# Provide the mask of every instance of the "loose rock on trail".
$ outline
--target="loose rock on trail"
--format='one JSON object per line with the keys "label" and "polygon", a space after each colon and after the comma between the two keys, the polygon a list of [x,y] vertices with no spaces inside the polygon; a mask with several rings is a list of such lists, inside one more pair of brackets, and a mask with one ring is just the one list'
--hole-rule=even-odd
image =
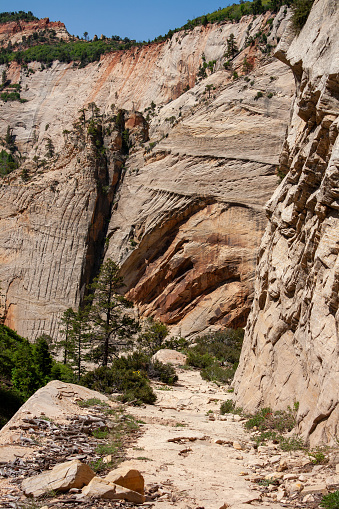
{"label": "loose rock on trail", "polygon": [[[249,432],[244,428],[242,416],[219,414],[220,404],[233,396],[225,388],[201,379],[199,372],[178,367],[179,382],[173,387],[158,383],[153,386],[158,398],[156,404],[142,407],[127,407],[126,411],[134,416],[140,427],[128,439],[123,460],[116,472],[114,467],[109,475],[99,473],[89,488],[74,488],[65,493],[49,493],[44,497],[29,501],[22,492],[23,481],[36,474],[48,471],[57,464],[75,461],[89,463],[100,458],[96,451],[98,439],[93,436],[93,431],[107,429],[114,425],[100,405],[81,409],[76,402],[94,397],[101,399],[107,404],[107,398],[85,388],[55,381],[49,384],[30,402],[26,403],[0,433],[0,509],[38,508],[53,509],[79,507],[86,509],[117,507],[136,507],[144,500],[142,507],[191,509],[246,509],[268,507],[275,509],[286,507],[317,508],[324,493],[339,488],[339,473],[335,471],[338,458],[334,452],[327,465],[312,465],[308,456],[299,451],[284,453],[271,441],[268,446],[255,448]],[[118,483],[121,469],[133,472],[133,476],[145,480],[145,499],[134,493],[135,485],[119,488],[114,485],[105,490],[105,483]],[[110,493],[111,499],[91,498],[104,493]],[[42,401],[48,401],[48,407],[44,407]],[[53,417],[53,422],[47,414],[47,409]],[[113,500],[121,496],[128,500]],[[47,398],[48,390],[53,396]]]}

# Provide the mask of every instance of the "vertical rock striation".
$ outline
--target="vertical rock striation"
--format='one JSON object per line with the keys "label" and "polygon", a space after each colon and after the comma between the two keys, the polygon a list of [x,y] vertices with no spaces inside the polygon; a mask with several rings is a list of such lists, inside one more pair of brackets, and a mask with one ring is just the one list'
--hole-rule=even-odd
{"label": "vertical rock striation", "polygon": [[339,256],[339,53],[338,25],[339,13],[337,0],[316,0],[305,26],[289,45],[286,39],[282,41],[277,53],[278,57],[290,66],[294,73],[297,89],[289,126],[280,160],[281,172],[288,173],[266,206],[269,221],[259,250],[255,288],[255,297],[248,321],[242,354],[235,380],[235,390],[238,404],[251,412],[259,406],[270,406],[275,409],[283,409],[295,401],[299,401],[298,429],[313,445],[322,441],[333,442],[338,433],[339,411]]}
{"label": "vertical rock striation", "polygon": [[[32,340],[44,332],[56,337],[61,313],[70,306],[76,307],[105,254],[120,263],[128,294],[144,316],[154,316],[169,324],[175,334],[191,335],[225,326],[241,326],[245,324],[252,298],[255,256],[266,222],[263,206],[278,184],[276,169],[288,119],[293,83],[292,71],[267,53],[285,31],[289,14],[283,9],[276,15],[244,16],[240,22],[200,26],[189,32],[181,31],[165,42],[111,53],[83,68],[71,63],[54,62],[48,69],[35,62],[30,64],[30,73],[13,61],[6,71],[9,80],[21,85],[21,95],[27,102],[0,102],[0,135],[5,136],[8,125],[12,130],[23,165],[2,180],[0,191],[0,281],[6,307],[6,324]],[[79,117],[85,108],[87,115],[95,113],[97,107],[103,120],[102,129],[90,134]],[[225,69],[227,40],[233,32],[240,51],[232,61],[232,69]],[[124,120],[119,133],[115,131],[119,108],[134,110]],[[148,118],[151,143],[146,145],[148,127],[138,109]],[[209,65],[205,78],[196,79],[204,64]],[[45,154],[51,142],[54,146],[54,157]],[[131,145],[128,160],[122,143]],[[244,57],[253,68],[244,70]],[[87,133],[84,139],[80,132],[81,125]]]}

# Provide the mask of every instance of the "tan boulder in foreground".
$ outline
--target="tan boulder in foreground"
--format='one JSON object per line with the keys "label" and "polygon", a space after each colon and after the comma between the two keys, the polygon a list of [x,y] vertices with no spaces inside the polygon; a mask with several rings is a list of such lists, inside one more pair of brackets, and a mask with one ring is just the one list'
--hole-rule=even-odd
{"label": "tan boulder in foreground", "polygon": [[79,489],[88,484],[95,475],[91,468],[78,460],[73,460],[54,466],[52,470],[47,471],[35,476],[25,479],[22,483],[21,487],[26,496],[38,497],[53,490],[54,491],[67,491],[72,488],[77,488]]}
{"label": "tan boulder in foreground", "polygon": [[106,481],[110,482],[129,489],[144,495],[144,479],[138,470],[134,469],[127,469],[122,467],[117,469],[110,472],[105,478]]}
{"label": "tan boulder in foreground", "polygon": [[129,501],[135,503],[141,504],[145,502],[145,497],[139,493],[124,487],[111,483],[107,479],[103,479],[98,477],[94,477],[87,486],[83,487],[82,494],[89,497],[98,498],[108,499],[113,500],[124,500]]}

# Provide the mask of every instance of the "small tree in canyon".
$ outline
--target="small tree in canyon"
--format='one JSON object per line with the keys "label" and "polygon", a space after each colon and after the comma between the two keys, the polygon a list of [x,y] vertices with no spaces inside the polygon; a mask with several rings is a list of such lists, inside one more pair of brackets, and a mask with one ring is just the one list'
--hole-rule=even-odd
{"label": "small tree in canyon", "polygon": [[142,333],[138,335],[137,342],[137,346],[140,350],[144,351],[148,354],[151,355],[155,354],[158,350],[167,346],[165,343],[165,339],[167,336],[169,331],[167,326],[159,321],[155,321],[152,317],[149,317],[146,322],[145,327]]}
{"label": "small tree in canyon", "polygon": [[131,337],[139,330],[139,323],[125,311],[132,308],[133,304],[117,292],[124,286],[123,279],[119,274],[119,266],[109,258],[101,267],[98,275],[88,287],[89,293],[86,298],[88,305],[80,307],[77,312],[70,308],[65,311],[61,320],[62,326],[60,330],[63,336],[61,340],[57,342],[57,348],[63,351],[63,363],[73,366],[78,380],[84,372],[84,360],[91,360],[106,367],[114,357],[118,357],[118,353],[122,346],[132,345]]}
{"label": "small tree in canyon", "polygon": [[119,266],[109,258],[101,267],[98,276],[89,287],[92,292],[87,298],[91,303],[89,314],[89,318],[92,328],[92,340],[96,345],[92,350],[92,359],[97,362],[101,363],[103,366],[107,366],[109,362],[118,352],[121,347],[126,345],[131,336],[137,332],[139,327],[137,322],[126,313],[126,309],[133,307],[133,304],[124,297],[118,294],[118,290],[124,286],[123,279],[119,274]]}
{"label": "small tree in canyon", "polygon": [[67,364],[72,358],[72,353],[74,349],[73,334],[73,322],[77,313],[71,308],[68,308],[63,314],[61,319],[62,325],[62,329],[59,329],[63,336],[63,339],[58,342],[58,347],[63,349],[63,364]]}
{"label": "small tree in canyon", "polygon": [[79,380],[84,371],[84,362],[88,353],[88,345],[91,335],[91,328],[89,320],[89,308],[86,306],[75,311],[71,308],[69,308],[63,313],[63,317],[61,318],[62,328],[59,330],[64,338],[57,342],[56,349],[63,349],[63,364],[66,365],[72,366],[78,380]]}

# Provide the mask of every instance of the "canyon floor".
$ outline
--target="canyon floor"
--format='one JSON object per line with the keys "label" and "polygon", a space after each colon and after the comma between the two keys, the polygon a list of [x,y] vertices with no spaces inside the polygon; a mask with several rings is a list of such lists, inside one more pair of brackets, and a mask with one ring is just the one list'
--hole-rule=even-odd
{"label": "canyon floor", "polygon": [[[244,420],[237,415],[228,414],[224,416],[219,415],[220,404],[233,396],[224,388],[203,380],[198,372],[178,367],[179,382],[173,387],[158,384],[154,386],[158,398],[156,404],[143,407],[127,407],[128,413],[134,416],[141,428],[129,445],[122,466],[138,469],[144,475],[147,501],[143,506],[158,509],[223,509],[229,507],[235,509],[299,507],[312,509],[318,507],[323,493],[339,488],[338,451],[331,450],[329,455],[330,461],[325,465],[313,465],[308,455],[302,451],[283,452],[272,442],[254,449],[250,434],[243,426]],[[74,385],[61,383],[56,381],[49,384],[37,398],[24,406],[14,422],[0,433],[0,508],[27,509],[55,509],[63,507],[77,507],[92,509],[114,507],[135,507],[132,503],[123,501],[77,500],[75,495],[67,494],[34,500],[25,499],[20,489],[21,476],[33,475],[42,469],[47,468],[46,461],[64,447],[71,460],[77,450],[72,448],[81,435],[77,431],[76,419],[89,410],[77,406],[79,399]],[[27,414],[34,418],[42,413],[42,408],[50,423],[68,423],[68,430],[40,431],[40,450],[30,441],[29,426]],[[52,389],[56,395],[59,406],[57,411],[50,406]],[[87,461],[91,458],[89,438],[83,448]],[[65,446],[60,441],[60,434],[66,435],[79,437],[68,439]],[[264,480],[270,473],[277,479],[276,484]],[[88,391],[80,386],[78,391]],[[45,425],[51,428],[56,424]],[[80,458],[86,461],[85,455]]]}
{"label": "canyon floor", "polygon": [[[235,506],[242,509],[263,506],[261,492],[247,478],[245,465],[256,457],[254,450],[244,450],[250,447],[250,438],[238,416],[219,417],[220,404],[227,399],[231,399],[232,395],[226,392],[224,387],[220,387],[202,380],[199,372],[178,369],[179,381],[177,386],[169,390],[165,387],[159,387],[156,391],[158,398],[156,405],[133,409],[131,413],[147,424],[142,425],[144,432],[134,447],[129,453],[131,464],[135,465],[135,458],[143,456],[149,459],[140,462],[140,468],[147,483],[161,484],[165,494],[154,502],[154,509],[180,508],[185,509],[193,508],[218,509],[222,507]],[[274,505],[270,502],[270,507],[281,508],[279,504]]]}

